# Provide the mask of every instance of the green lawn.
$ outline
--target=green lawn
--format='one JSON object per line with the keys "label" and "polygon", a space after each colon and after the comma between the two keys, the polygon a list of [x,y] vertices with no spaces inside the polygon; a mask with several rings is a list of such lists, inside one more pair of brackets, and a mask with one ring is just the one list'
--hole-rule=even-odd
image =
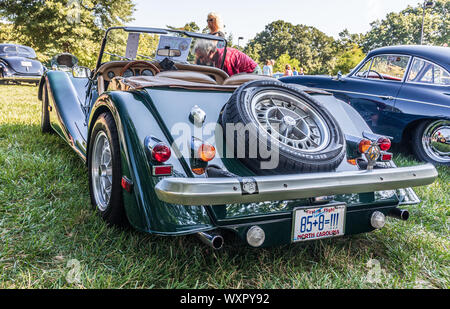
{"label": "green lawn", "polygon": [[[227,244],[223,251],[215,252],[202,244],[195,236],[167,238],[143,234],[132,230],[121,230],[107,227],[90,207],[87,170],[80,159],[58,136],[40,134],[40,103],[37,99],[37,88],[29,86],[0,86],[0,288],[283,288],[450,288],[449,219],[450,206],[449,169],[441,166],[439,180],[433,185],[415,190],[423,201],[420,205],[407,207],[412,215],[408,223],[390,219],[384,229],[368,234],[262,250]],[[412,164],[412,159],[401,156],[396,159],[400,165]],[[80,262],[79,269],[68,267],[68,262],[75,259]]]}

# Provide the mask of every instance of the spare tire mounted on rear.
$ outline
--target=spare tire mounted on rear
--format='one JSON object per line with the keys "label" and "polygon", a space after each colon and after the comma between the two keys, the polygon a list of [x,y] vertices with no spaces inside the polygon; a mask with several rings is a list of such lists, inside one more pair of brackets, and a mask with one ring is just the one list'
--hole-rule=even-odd
{"label": "spare tire mounted on rear", "polygon": [[[227,104],[222,114],[222,124],[226,139],[226,145],[234,150],[235,157],[245,146],[245,156],[237,156],[248,167],[258,174],[276,174],[283,173],[287,174],[307,172],[318,172],[331,171],[337,168],[343,160],[345,153],[345,138],[337,122],[320,102],[313,97],[293,86],[287,85],[280,82],[270,80],[249,82],[237,89]],[[279,156],[278,163],[275,168],[267,169],[261,169],[261,161],[268,161],[267,156],[261,156],[261,146],[271,151],[271,156],[275,155]],[[259,145],[256,156],[250,156],[252,152],[251,147],[255,147]],[[239,123],[241,129],[231,130],[226,128],[231,125],[239,129]],[[245,141],[242,145],[238,141]],[[230,132],[234,132],[232,136]]]}

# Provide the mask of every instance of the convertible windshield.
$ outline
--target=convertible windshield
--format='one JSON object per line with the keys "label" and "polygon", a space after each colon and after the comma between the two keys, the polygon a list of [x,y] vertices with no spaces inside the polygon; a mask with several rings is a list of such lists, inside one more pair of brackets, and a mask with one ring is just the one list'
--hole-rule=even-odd
{"label": "convertible windshield", "polygon": [[138,31],[144,29],[132,28],[122,28],[117,31],[112,31],[107,35],[107,39],[99,64],[114,61],[128,61],[137,60],[156,61],[159,63],[169,60],[175,63],[182,63],[197,64],[217,67],[222,69],[223,61],[223,57],[226,51],[226,42],[223,38],[214,36],[193,33],[175,30],[149,29],[145,31]]}

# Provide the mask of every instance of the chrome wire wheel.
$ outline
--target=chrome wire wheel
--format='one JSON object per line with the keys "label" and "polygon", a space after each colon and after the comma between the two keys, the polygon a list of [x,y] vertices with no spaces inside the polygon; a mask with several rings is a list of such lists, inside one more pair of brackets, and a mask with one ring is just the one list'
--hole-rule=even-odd
{"label": "chrome wire wheel", "polygon": [[330,131],[325,121],[321,115],[307,103],[301,99],[288,93],[273,91],[263,91],[253,97],[250,106],[253,116],[260,126],[271,136],[283,144],[295,150],[309,153],[318,152],[326,148],[330,141]]}
{"label": "chrome wire wheel", "polygon": [[426,127],[423,133],[422,140],[422,144],[423,148],[428,156],[433,160],[440,163],[450,163],[450,120],[439,120],[434,122],[433,122]]}
{"label": "chrome wire wheel", "polygon": [[106,210],[111,199],[113,176],[112,159],[110,143],[106,134],[104,131],[100,131],[96,136],[92,153],[92,163],[91,167],[93,190],[94,196],[98,209],[102,212]]}

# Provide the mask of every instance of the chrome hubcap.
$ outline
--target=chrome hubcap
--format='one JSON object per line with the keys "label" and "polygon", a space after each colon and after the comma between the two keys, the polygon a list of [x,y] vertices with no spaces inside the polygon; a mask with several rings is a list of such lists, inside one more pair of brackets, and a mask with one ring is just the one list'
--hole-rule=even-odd
{"label": "chrome hubcap", "polygon": [[100,211],[105,211],[111,198],[112,186],[112,159],[110,145],[106,134],[102,130],[96,137],[93,148],[92,157],[92,175],[94,196],[98,207]]}
{"label": "chrome hubcap", "polygon": [[450,162],[450,121],[446,120],[439,120],[430,124],[425,130],[423,135],[422,142],[424,149],[428,156],[434,160],[441,163],[446,163]]}
{"label": "chrome hubcap", "polygon": [[330,132],[323,119],[309,104],[298,98],[287,93],[272,91],[263,91],[254,97],[251,104],[251,110],[254,117],[265,131],[274,138],[288,147],[307,152],[317,152],[326,148],[330,140]]}

